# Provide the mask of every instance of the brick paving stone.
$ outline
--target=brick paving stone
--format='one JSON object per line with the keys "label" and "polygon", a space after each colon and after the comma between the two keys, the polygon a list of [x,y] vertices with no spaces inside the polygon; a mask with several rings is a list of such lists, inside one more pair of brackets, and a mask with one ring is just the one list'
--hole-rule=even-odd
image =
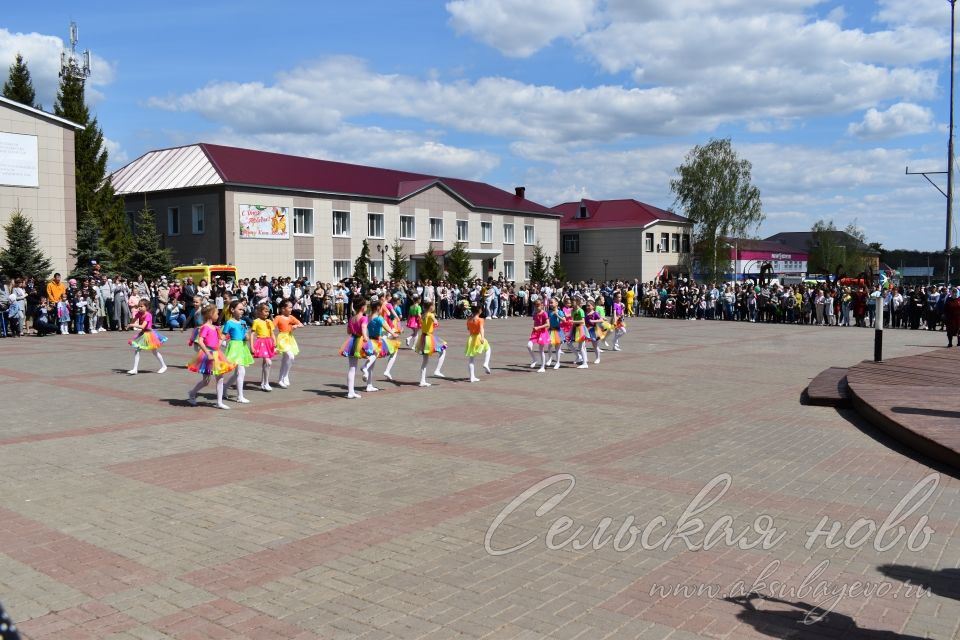
{"label": "brick paving stone", "polygon": [[[451,345],[443,379],[426,391],[413,386],[419,358],[404,350],[394,370],[398,384],[378,379],[383,391],[354,403],[343,400],[345,363],[335,352],[344,338],[339,328],[304,328],[290,390],[247,390],[252,403],[224,412],[183,402],[196,378],[181,369],[193,352],[176,332],[164,348],[169,372],[125,377],[131,355],[121,334],[0,340],[0,380],[16,398],[0,431],[0,597],[30,638],[106,638],[117,640],[292,638],[669,638],[673,640],[767,638],[802,598],[783,597],[788,604],[767,603],[756,612],[716,597],[651,597],[650,586],[749,583],[765,564],[780,560],[776,576],[789,592],[823,559],[830,562],[822,577],[835,586],[887,582],[894,593],[844,598],[836,609],[860,629],[922,637],[956,637],[960,631],[960,601],[935,589],[928,597],[903,597],[904,580],[941,584],[960,564],[960,481],[942,472],[935,492],[916,514],[928,514],[932,540],[922,550],[805,546],[806,534],[824,515],[847,531],[859,517],[881,521],[917,482],[937,469],[893,443],[849,411],[800,405],[800,393],[827,366],[846,367],[872,354],[872,332],[714,322],[633,320],[620,353],[605,353],[601,364],[579,372],[568,365],[540,376],[526,368],[527,318],[488,322],[495,373],[467,385],[460,321],[445,323],[444,337]],[[734,485],[703,517],[708,526],[726,514],[737,531],[765,513],[787,536],[772,550],[645,548],[546,548],[547,530],[562,515],[585,528],[576,539],[587,542],[598,522],[609,516],[612,532],[631,515],[639,528],[660,515],[673,525],[699,490],[719,473],[730,473]],[[573,492],[547,512],[535,513],[555,491],[543,490],[507,518],[493,539],[500,547],[535,539],[535,543],[510,555],[494,557],[484,552],[484,535],[505,504],[538,481],[561,472],[577,478]],[[884,345],[891,358],[939,347],[943,336],[926,332],[888,331]],[[835,637],[839,630],[828,625],[805,630],[806,637]]]}

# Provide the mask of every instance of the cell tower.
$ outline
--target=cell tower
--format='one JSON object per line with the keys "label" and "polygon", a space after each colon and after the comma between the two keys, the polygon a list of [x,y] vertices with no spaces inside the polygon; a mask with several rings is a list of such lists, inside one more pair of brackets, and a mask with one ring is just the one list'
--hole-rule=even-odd
{"label": "cell tower", "polygon": [[76,22],[71,22],[69,28],[71,47],[69,51],[65,50],[61,52],[61,67],[60,76],[62,77],[67,74],[80,79],[82,83],[91,75],[91,55],[89,50],[82,51],[82,54],[78,53],[76,48],[78,41],[78,28]]}

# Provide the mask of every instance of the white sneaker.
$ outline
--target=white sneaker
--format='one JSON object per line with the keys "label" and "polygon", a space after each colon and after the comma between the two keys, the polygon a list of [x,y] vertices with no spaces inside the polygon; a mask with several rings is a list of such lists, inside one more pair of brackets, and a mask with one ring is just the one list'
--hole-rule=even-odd
{"label": "white sneaker", "polygon": [[436,371],[433,373],[434,377],[443,378],[447,377],[440,371]]}
{"label": "white sneaker", "polygon": [[578,369],[587,369],[588,367],[589,366],[585,363],[584,363],[577,366]]}
{"label": "white sneaker", "polygon": [[598,364],[600,363],[600,359],[598,358],[597,358],[594,360],[594,364]]}
{"label": "white sneaker", "polygon": [[108,330],[105,328],[101,328],[97,331],[100,332],[105,332]]}
{"label": "white sneaker", "polygon": [[166,365],[164,365],[159,369],[157,370],[157,374],[163,374],[167,369]]}
{"label": "white sneaker", "polygon": [[127,373],[129,375],[137,375],[138,371],[133,369],[132,370],[128,370]]}
{"label": "white sneaker", "polygon": [[237,403],[242,404],[249,404],[250,402],[249,400],[244,397],[240,396],[238,396],[236,400]]}
{"label": "white sneaker", "polygon": [[354,393],[352,394],[347,394],[347,399],[360,399],[362,396],[360,394]]}
{"label": "white sneaker", "polygon": [[86,332],[82,331],[80,331],[76,334],[79,335],[85,335]]}
{"label": "white sneaker", "polygon": [[485,365],[484,364],[484,369],[487,374],[491,374],[491,370],[489,366]]}
{"label": "white sneaker", "polygon": [[192,392],[188,394],[188,403],[192,406],[196,406],[198,405],[197,400],[197,396]]}
{"label": "white sneaker", "polygon": [[280,380],[279,382],[278,380],[277,386],[284,389],[288,388],[290,386],[284,380]]}
{"label": "white sneaker", "polygon": [[271,392],[272,391],[272,387],[267,383],[265,384],[261,384],[260,387],[263,391],[267,392]]}
{"label": "white sneaker", "polygon": [[479,382],[480,380],[479,378],[473,377],[469,379],[469,382],[472,383]]}
{"label": "white sneaker", "polygon": [[367,369],[365,368],[361,368],[362,378],[363,382],[367,382],[369,378],[369,373]]}
{"label": "white sneaker", "polygon": [[549,367],[550,366],[553,364],[553,359],[551,358],[546,361],[545,366]]}
{"label": "white sneaker", "polygon": [[421,387],[428,387],[432,386],[432,384],[427,382],[423,382],[419,383],[420,388]]}
{"label": "white sneaker", "polygon": [[376,392],[380,391],[380,389],[374,386],[370,385],[368,385],[365,390],[367,392]]}
{"label": "white sneaker", "polygon": [[392,381],[394,380],[391,374],[387,372],[384,372],[384,377],[390,381]]}
{"label": "white sneaker", "polygon": [[559,359],[553,367],[554,370],[556,370],[560,368],[560,362]]}
{"label": "white sneaker", "polygon": [[542,365],[537,371],[539,373],[545,373],[545,369]]}
{"label": "white sneaker", "polygon": [[530,363],[529,367],[532,368],[537,368],[538,364],[538,363],[534,361]]}
{"label": "white sneaker", "polygon": [[229,410],[230,408],[229,406],[223,403],[219,403],[215,406],[219,409],[225,410]]}
{"label": "white sneaker", "polygon": [[617,346],[616,345],[613,349],[613,350],[618,352],[622,350],[621,347]]}

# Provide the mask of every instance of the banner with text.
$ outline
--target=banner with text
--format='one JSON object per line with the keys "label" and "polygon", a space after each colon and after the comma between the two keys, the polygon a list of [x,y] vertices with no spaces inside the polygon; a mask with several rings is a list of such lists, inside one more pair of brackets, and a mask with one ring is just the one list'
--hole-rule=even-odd
{"label": "banner with text", "polygon": [[250,205],[240,205],[240,238],[277,239],[289,239],[288,222],[289,207]]}

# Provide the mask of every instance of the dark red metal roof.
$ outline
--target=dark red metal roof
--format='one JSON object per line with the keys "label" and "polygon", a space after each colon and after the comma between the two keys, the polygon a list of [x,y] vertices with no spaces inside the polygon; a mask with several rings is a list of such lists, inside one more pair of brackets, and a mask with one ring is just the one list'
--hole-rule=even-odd
{"label": "dark red metal roof", "polygon": [[[620,228],[642,228],[656,221],[690,223],[689,219],[632,199],[598,201],[586,200],[564,203],[552,208],[563,216],[560,222],[561,230]],[[581,204],[586,205],[587,218],[578,218]]]}
{"label": "dark red metal roof", "polygon": [[475,209],[487,209],[555,216],[556,212],[535,202],[485,183],[454,178],[433,176],[373,167],[204,143],[199,143],[225,183],[309,191],[335,195],[356,196],[397,201],[401,201],[435,184],[440,186]]}

